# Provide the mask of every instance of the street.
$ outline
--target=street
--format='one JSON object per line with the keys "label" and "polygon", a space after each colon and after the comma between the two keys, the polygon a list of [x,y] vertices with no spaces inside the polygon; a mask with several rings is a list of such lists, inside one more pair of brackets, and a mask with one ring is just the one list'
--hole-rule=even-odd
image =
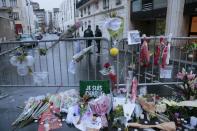
{"label": "street", "polygon": [[[74,88],[78,90],[79,80],[98,79],[105,79],[100,75],[99,70],[102,68],[103,62],[107,62],[108,58],[107,57],[108,51],[104,49],[104,55],[98,56],[94,53],[96,55],[86,56],[78,63],[76,63],[76,74],[69,73],[69,64],[71,61],[74,54],[74,44],[71,42],[62,42],[58,44],[53,48],[48,50],[46,56],[40,56],[38,52],[38,48],[42,48],[49,47],[53,42],[48,42],[46,43],[39,43],[38,47],[33,49],[28,49],[29,54],[33,55],[35,60],[35,64],[32,68],[33,72],[47,72],[48,74],[47,78],[42,81],[41,86],[50,85],[54,87],[12,87],[0,88],[9,95],[7,97],[0,100],[0,117],[4,119],[0,119],[0,131],[10,131],[14,128],[11,125],[12,123],[22,111],[19,107],[24,106],[24,102],[30,97],[41,95],[45,95],[48,93],[55,93],[57,90],[62,91]],[[4,65],[1,67],[0,80],[2,85],[36,85],[33,80],[33,75],[24,76],[20,76],[17,74],[16,67],[12,66],[9,61],[10,55],[7,55],[2,61]],[[38,129],[38,124],[34,123],[29,126],[22,129],[15,129],[18,131],[34,131]],[[43,40],[50,40],[59,38],[55,35],[50,35],[48,34],[44,36]],[[78,129],[66,127],[66,124],[63,124],[63,127],[56,131],[61,131],[65,130],[74,131]],[[82,41],[82,48],[85,48],[85,43],[86,42]]]}
{"label": "street", "polygon": [[[103,52],[107,54],[105,55],[99,56],[95,53],[93,53],[96,55],[86,56],[85,57],[85,58],[79,62],[75,64],[77,74],[73,74],[69,72],[69,65],[71,62],[75,51],[74,46],[75,46],[74,42],[70,42],[66,41],[67,42],[60,42],[52,48],[50,48],[47,52],[46,56],[43,56],[39,55],[39,48],[43,48],[44,49],[49,47],[55,42],[40,42],[38,46],[32,49],[27,49],[30,55],[34,56],[35,64],[31,68],[33,72],[37,72],[41,73],[43,72],[48,74],[46,78],[42,81],[42,85],[59,86],[78,86],[79,80],[95,79],[98,77],[100,77],[98,72],[102,65],[103,65],[102,61],[104,61],[103,59],[109,60],[106,56],[108,53],[107,49]],[[33,73],[32,75],[24,76],[18,76],[16,67],[12,66],[9,61],[10,57],[11,57],[10,54],[4,57],[2,61],[4,66],[1,67],[0,80],[1,84],[4,85],[33,85],[37,84],[33,81]],[[47,34],[46,36],[45,34],[43,40],[52,40],[57,39],[59,38],[55,35],[51,35]],[[80,41],[81,49],[86,47],[85,41]],[[94,52],[96,52],[96,47],[94,51]],[[89,58],[87,59],[88,56]],[[88,68],[86,67],[89,66]]]}

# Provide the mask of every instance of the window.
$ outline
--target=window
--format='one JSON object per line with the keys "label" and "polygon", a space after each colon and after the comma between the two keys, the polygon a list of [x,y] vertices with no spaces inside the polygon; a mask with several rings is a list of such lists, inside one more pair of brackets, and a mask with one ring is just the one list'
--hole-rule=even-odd
{"label": "window", "polygon": [[19,20],[19,13],[17,12],[13,12],[13,19],[15,20]]}
{"label": "window", "polygon": [[88,24],[89,25],[91,25],[91,21],[89,19]]}
{"label": "window", "polygon": [[192,34],[196,33],[197,35],[197,16],[193,16],[191,20],[191,24],[190,33],[194,33]]}
{"label": "window", "polygon": [[85,28],[87,28],[87,22],[85,22]]}
{"label": "window", "polygon": [[96,9],[99,9],[99,2],[97,1],[96,0],[95,5]]}
{"label": "window", "polygon": [[88,15],[90,15],[91,14],[90,9],[90,4],[88,7]]}
{"label": "window", "polygon": [[2,6],[5,7],[6,7],[6,0],[2,0]]}
{"label": "window", "polygon": [[83,17],[83,10],[81,10],[81,17]]}
{"label": "window", "polygon": [[122,1],[120,0],[116,0],[116,5],[120,5]]}
{"label": "window", "polygon": [[17,5],[17,0],[10,0],[10,6],[12,7],[16,7]]}
{"label": "window", "polygon": [[86,13],[86,8],[84,8],[84,16]]}
{"label": "window", "polygon": [[108,9],[109,7],[109,0],[103,0],[103,9]]}

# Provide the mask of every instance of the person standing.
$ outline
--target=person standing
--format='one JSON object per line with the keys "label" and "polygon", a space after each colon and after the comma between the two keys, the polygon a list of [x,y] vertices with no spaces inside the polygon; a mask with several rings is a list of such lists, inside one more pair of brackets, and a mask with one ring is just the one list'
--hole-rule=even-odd
{"label": "person standing", "polygon": [[[98,25],[96,25],[95,36],[96,37],[102,37],[102,33],[101,30],[100,30]],[[100,44],[100,40],[96,40],[97,46],[97,53],[100,53],[100,49],[101,45]]]}
{"label": "person standing", "polygon": [[[91,26],[89,24],[88,27],[84,32],[84,37],[94,37],[93,32],[91,29]],[[87,40],[87,44],[86,45],[87,47],[91,46],[92,40]]]}

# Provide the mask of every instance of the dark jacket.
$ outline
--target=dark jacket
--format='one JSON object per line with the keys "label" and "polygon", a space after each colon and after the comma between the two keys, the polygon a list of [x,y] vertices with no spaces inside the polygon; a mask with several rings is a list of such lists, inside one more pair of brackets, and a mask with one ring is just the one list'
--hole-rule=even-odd
{"label": "dark jacket", "polygon": [[94,37],[93,33],[91,29],[86,29],[84,32],[84,37]]}
{"label": "dark jacket", "polygon": [[102,33],[100,29],[96,29],[95,33],[95,37],[102,37]]}

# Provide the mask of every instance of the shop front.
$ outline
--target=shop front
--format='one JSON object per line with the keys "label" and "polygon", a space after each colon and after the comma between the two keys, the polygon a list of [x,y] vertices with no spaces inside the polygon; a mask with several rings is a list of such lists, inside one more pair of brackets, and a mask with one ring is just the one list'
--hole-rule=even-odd
{"label": "shop front", "polygon": [[[197,35],[197,2],[196,0],[192,1],[187,0],[185,5],[184,14],[185,16],[189,17],[189,23],[188,36],[192,37],[196,37]],[[197,62],[197,54],[196,45],[197,41],[193,41],[194,44],[191,45],[191,48],[194,48],[193,54],[195,62],[196,60]]]}

